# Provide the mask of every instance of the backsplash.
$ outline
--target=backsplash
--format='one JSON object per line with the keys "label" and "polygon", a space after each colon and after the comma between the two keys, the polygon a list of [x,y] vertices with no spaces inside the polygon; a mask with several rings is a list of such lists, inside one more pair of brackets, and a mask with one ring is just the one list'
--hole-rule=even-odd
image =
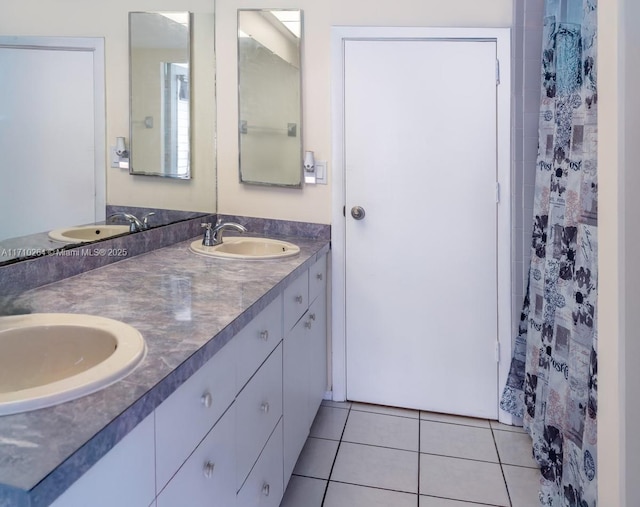
{"label": "backsplash", "polygon": [[[106,216],[109,217],[116,213],[128,213],[133,215],[140,219],[150,213],[154,214],[148,217],[149,227],[152,228],[195,218],[200,218],[211,214],[202,212],[190,211],[184,211],[168,209],[152,208],[139,207],[116,205],[108,205],[106,207]],[[126,220],[121,223],[128,223]]]}
{"label": "backsplash", "polygon": [[[197,214],[197,217],[135,233],[71,248],[61,249],[51,254],[0,266],[0,315],[24,312],[10,304],[14,296],[28,290],[51,283],[131,257],[139,255],[195,237],[202,233],[201,222],[215,222],[218,217],[225,221],[234,221],[246,226],[250,233],[271,236],[299,237],[326,240],[330,240],[330,226],[325,224],[317,224],[249,217],[210,214],[206,215]],[[143,208],[109,206],[106,210],[110,213],[122,211],[141,216],[146,212]],[[162,215],[157,218],[177,220],[175,213],[189,213],[173,211],[171,217]]]}
{"label": "backsplash", "polygon": [[330,240],[331,229],[331,225],[282,220],[278,220],[262,218],[220,214],[218,217],[224,221],[235,222],[239,223],[247,228],[249,234],[253,233],[268,236],[291,236],[322,240]]}

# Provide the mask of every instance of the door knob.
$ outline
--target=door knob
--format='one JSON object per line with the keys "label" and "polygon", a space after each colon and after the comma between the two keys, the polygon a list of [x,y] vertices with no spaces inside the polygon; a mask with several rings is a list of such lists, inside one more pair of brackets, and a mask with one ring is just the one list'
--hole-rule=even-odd
{"label": "door knob", "polygon": [[351,210],[351,214],[354,219],[358,220],[362,220],[365,216],[365,209],[360,206],[353,206]]}

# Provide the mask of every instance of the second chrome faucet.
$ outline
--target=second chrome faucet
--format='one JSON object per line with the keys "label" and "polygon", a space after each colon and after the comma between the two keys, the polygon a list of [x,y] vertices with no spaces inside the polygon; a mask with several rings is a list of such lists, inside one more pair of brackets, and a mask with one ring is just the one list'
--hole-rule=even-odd
{"label": "second chrome faucet", "polygon": [[246,228],[240,224],[233,222],[219,222],[214,226],[210,223],[202,223],[201,226],[205,229],[202,244],[205,246],[215,246],[223,243],[223,230],[231,229],[241,233],[247,232]]}
{"label": "second chrome faucet", "polygon": [[112,221],[120,217],[125,219],[129,222],[130,232],[138,232],[149,228],[149,224],[148,220],[150,216],[155,215],[155,212],[151,212],[147,213],[143,216],[141,220],[134,215],[129,213],[122,212],[118,212],[109,216],[107,220]]}

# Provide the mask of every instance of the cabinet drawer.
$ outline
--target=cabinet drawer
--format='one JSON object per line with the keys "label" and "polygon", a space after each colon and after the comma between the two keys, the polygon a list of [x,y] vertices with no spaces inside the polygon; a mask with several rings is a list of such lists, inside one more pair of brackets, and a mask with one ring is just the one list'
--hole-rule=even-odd
{"label": "cabinet drawer", "polygon": [[312,303],[320,294],[324,292],[326,288],[327,266],[327,260],[326,255],[324,255],[314,263],[309,269],[309,302]]}
{"label": "cabinet drawer", "polygon": [[236,447],[237,459],[236,488],[239,489],[256,461],[269,436],[280,419],[282,414],[282,345],[280,344],[264,363],[238,396],[236,403],[237,424],[236,429]]}
{"label": "cabinet drawer", "polygon": [[244,328],[237,335],[233,340],[237,342],[238,358],[236,384],[237,391],[240,391],[247,382],[282,339],[282,295],[280,295],[272,302]]}
{"label": "cabinet drawer", "polygon": [[187,504],[191,507],[231,507],[235,505],[236,495],[235,482],[235,456],[234,441],[235,419],[235,405],[232,405],[196,449],[171,480],[157,498],[157,507],[181,507]]}
{"label": "cabinet drawer", "polygon": [[280,421],[269,440],[247,480],[238,494],[237,501],[237,507],[278,507],[283,496],[283,490],[282,447],[283,443],[282,436],[282,421]]}
{"label": "cabinet drawer", "polygon": [[284,313],[284,333],[286,334],[296,323],[304,313],[308,307],[309,286],[308,285],[308,272],[306,271],[284,290]]}
{"label": "cabinet drawer", "polygon": [[236,360],[237,356],[234,340],[231,340],[191,377],[183,384],[156,409],[156,439],[157,443],[156,464],[157,487],[161,490],[168,481],[205,436],[232,402],[236,394],[235,383]]}

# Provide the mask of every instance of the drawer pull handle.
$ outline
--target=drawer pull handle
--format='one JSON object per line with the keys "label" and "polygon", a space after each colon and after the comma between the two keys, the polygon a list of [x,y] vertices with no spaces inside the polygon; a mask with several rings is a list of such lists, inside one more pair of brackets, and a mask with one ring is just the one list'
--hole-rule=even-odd
{"label": "drawer pull handle", "polygon": [[317,273],[316,277],[318,280],[322,280],[323,278],[323,274],[321,273]]}
{"label": "drawer pull handle", "polygon": [[303,302],[303,297],[302,295],[298,295],[295,297],[295,301],[300,304],[304,303]]}
{"label": "drawer pull handle", "polygon": [[269,333],[268,330],[264,330],[260,332],[260,338],[265,341],[267,341],[269,337]]}
{"label": "drawer pull handle", "polygon": [[261,404],[260,410],[265,413],[265,414],[269,412],[269,403],[267,402],[265,402]]}
{"label": "drawer pull handle", "polygon": [[201,401],[202,405],[206,408],[210,408],[212,404],[212,397],[211,393],[207,392],[205,392],[201,397]]}
{"label": "drawer pull handle", "polygon": [[265,483],[262,488],[262,491],[263,495],[268,497],[270,493],[270,485],[267,483]]}
{"label": "drawer pull handle", "polygon": [[315,321],[316,319],[316,315],[317,314],[313,313],[309,315],[310,320]]}
{"label": "drawer pull handle", "polygon": [[306,329],[311,329],[312,325],[312,324],[311,320],[304,322],[304,327],[308,328]]}
{"label": "drawer pull handle", "polygon": [[203,469],[203,473],[206,478],[208,478],[212,477],[215,468],[215,464],[211,461],[207,461],[204,465]]}

